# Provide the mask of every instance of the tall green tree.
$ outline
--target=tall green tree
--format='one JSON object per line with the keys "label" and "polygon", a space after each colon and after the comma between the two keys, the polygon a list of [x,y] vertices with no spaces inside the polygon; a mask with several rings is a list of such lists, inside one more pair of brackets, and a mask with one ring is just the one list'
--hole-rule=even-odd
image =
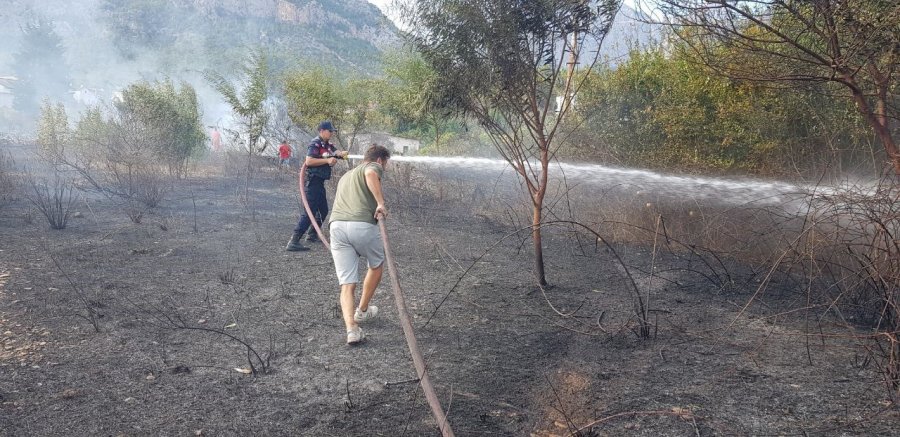
{"label": "tall green tree", "polygon": [[324,120],[331,120],[339,129],[338,141],[347,140],[346,148],[356,151],[355,137],[366,128],[374,111],[373,107],[376,97],[377,81],[362,77],[339,78],[321,68],[295,71],[287,74],[284,81],[285,97],[288,104],[288,114],[293,122],[308,132],[315,133],[317,125]]}
{"label": "tall green tree", "polygon": [[583,69],[590,70],[596,63],[599,53],[579,53],[581,46],[600,47],[620,6],[619,0],[602,0],[595,2],[574,0],[412,0],[405,13],[411,32],[409,39],[431,68],[439,73],[437,80],[440,105],[464,116],[474,118],[488,132],[495,147],[524,181],[531,199],[535,276],[540,285],[547,284],[544,267],[541,230],[544,199],[547,193],[549,165],[559,146],[557,139],[564,119],[571,109],[571,102],[581,86],[580,82],[571,80],[575,62],[581,63]]}
{"label": "tall green tree", "polygon": [[66,146],[70,143],[72,134],[65,108],[61,103],[51,104],[49,100],[45,100],[42,105],[37,127],[37,142],[41,149],[41,153],[52,163],[56,165],[59,161],[58,157],[62,156],[66,151]]}
{"label": "tall green tree", "polygon": [[13,94],[13,107],[18,111],[29,114],[36,114],[40,110],[42,98],[50,98],[60,100],[66,96],[70,84],[69,69],[65,60],[65,49],[62,38],[56,33],[51,22],[40,17],[22,26],[22,40],[20,49],[13,57],[13,72],[17,79],[10,87]]}
{"label": "tall green tree", "polygon": [[384,58],[385,70],[381,100],[384,110],[396,120],[398,130],[407,130],[421,126],[431,133],[431,148],[440,153],[444,135],[453,119],[452,114],[440,106],[440,91],[437,86],[439,76],[429,63],[417,53],[407,50],[387,53]]}
{"label": "tall green tree", "polygon": [[229,105],[238,121],[241,129],[241,134],[245,136],[247,142],[246,146],[249,154],[263,153],[268,146],[268,142],[259,141],[265,129],[270,117],[265,103],[269,95],[269,67],[266,55],[260,51],[256,51],[250,54],[241,69],[241,76],[238,80],[240,84],[240,90],[227,78],[216,72],[206,72],[207,79]]}
{"label": "tall green tree", "polygon": [[287,74],[284,79],[285,97],[289,106],[289,116],[294,123],[309,132],[315,133],[317,125],[324,120],[330,120],[340,127],[349,104],[347,97],[341,90],[342,82],[332,74],[321,68],[317,67],[305,70],[294,71]]}
{"label": "tall green tree", "polygon": [[118,124],[125,126],[147,140],[144,147],[151,149],[156,159],[166,164],[173,175],[185,176],[188,160],[202,152],[206,138],[203,128],[199,104],[194,89],[184,82],[178,89],[170,80],[160,82],[140,82],[132,84],[122,91],[122,100],[116,103]]}
{"label": "tall green tree", "polygon": [[377,97],[378,80],[374,79],[356,77],[348,80],[343,88],[345,97],[346,108],[344,112],[344,130],[346,134],[347,148],[351,153],[362,154],[365,148],[357,143],[357,136],[368,127],[374,114],[374,102]]}

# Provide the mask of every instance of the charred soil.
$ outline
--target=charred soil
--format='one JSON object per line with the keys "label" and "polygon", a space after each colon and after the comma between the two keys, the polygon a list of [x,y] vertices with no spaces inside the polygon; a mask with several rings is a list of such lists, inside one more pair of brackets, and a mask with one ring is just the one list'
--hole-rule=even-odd
{"label": "charred soil", "polygon": [[[387,279],[373,301],[382,308],[378,318],[364,326],[368,340],[358,347],[346,346],[337,298],[338,289],[330,256],[320,244],[300,254],[283,251],[299,212],[295,175],[264,168],[252,191],[252,204],[239,201],[234,179],[213,171],[181,181],[165,203],[133,224],[114,201],[85,193],[67,229],[53,232],[21,199],[0,210],[0,435],[439,435],[415,378]],[[826,319],[788,311],[806,296],[792,290],[790,282],[776,283],[746,311],[741,311],[756,288],[751,267],[732,266],[733,285],[724,290],[691,271],[684,258],[655,256],[651,247],[629,245],[614,246],[642,293],[648,294],[653,331],[649,340],[636,337],[632,290],[623,266],[601,245],[562,229],[545,233],[549,288],[542,290],[532,285],[530,241],[501,219],[423,193],[414,198],[397,178],[388,181],[389,234],[419,340],[431,375],[457,435],[832,435],[885,435],[895,433],[900,422],[878,376],[849,333]],[[650,265],[675,273],[649,281]],[[99,332],[86,320],[94,314]]]}

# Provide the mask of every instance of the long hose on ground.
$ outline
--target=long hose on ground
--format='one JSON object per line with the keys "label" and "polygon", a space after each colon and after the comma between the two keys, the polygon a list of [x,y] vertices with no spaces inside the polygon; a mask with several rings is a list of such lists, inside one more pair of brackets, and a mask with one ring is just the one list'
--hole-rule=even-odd
{"label": "long hose on ground", "polygon": [[[378,222],[385,253],[385,259],[388,265],[388,271],[391,281],[399,318],[418,378],[434,417],[444,437],[455,437],[453,432],[428,375],[424,359],[419,349],[411,321],[406,308],[406,304],[393,258],[383,217]],[[299,170],[299,190],[304,208],[320,240],[328,251],[330,246],[309,206],[305,191],[305,177],[307,166],[305,161]]]}

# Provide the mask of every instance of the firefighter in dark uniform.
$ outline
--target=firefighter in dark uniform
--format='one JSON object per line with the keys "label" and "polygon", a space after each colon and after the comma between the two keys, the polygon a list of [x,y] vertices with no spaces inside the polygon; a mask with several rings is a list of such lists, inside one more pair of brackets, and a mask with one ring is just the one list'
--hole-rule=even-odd
{"label": "firefighter in dark uniform", "polygon": [[[348,151],[338,151],[330,141],[335,129],[331,121],[323,121],[318,127],[318,136],[313,139],[308,148],[305,160],[307,171],[304,188],[309,206],[320,228],[329,211],[324,182],[331,178],[331,167],[335,165],[338,159],[346,159]],[[287,251],[304,251],[310,249],[299,242],[303,236],[308,231],[307,241],[312,242],[318,241],[318,237],[311,225],[311,219],[303,208],[298,223],[286,248]]]}

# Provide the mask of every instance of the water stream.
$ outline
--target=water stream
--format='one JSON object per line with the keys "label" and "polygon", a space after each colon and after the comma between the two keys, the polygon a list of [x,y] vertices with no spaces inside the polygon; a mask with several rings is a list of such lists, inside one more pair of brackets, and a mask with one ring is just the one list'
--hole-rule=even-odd
{"label": "water stream", "polygon": [[[674,199],[715,201],[736,204],[746,204],[750,203],[759,205],[791,203],[795,200],[808,197],[812,193],[829,193],[835,190],[830,187],[816,187],[794,184],[786,182],[745,178],[727,178],[666,174],[647,170],[615,167],[593,164],[575,164],[554,162],[550,167],[550,177],[560,181],[564,177],[569,185],[588,185],[599,190],[616,187],[626,190],[630,190],[639,195],[643,194]],[[390,161],[417,163],[431,166],[454,167],[471,170],[479,170],[496,174],[503,172],[514,174],[512,168],[505,160],[467,157],[393,156]],[[361,155],[351,155],[350,159],[362,159]]]}

